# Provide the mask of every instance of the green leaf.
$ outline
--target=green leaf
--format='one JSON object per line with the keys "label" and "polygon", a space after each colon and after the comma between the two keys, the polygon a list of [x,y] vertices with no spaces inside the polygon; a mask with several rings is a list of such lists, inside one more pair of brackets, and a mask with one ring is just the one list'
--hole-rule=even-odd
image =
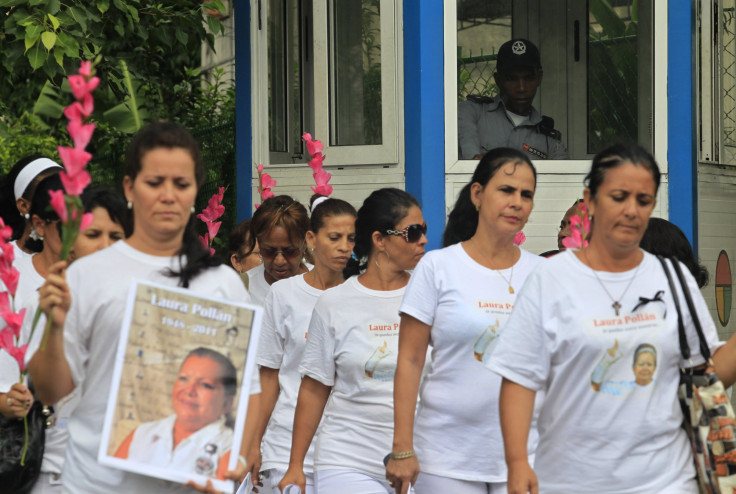
{"label": "green leaf", "polygon": [[59,66],[63,69],[64,67],[63,63],[64,57],[64,50],[57,46],[53,51],[53,54],[56,61]]}
{"label": "green leaf", "polygon": [[41,40],[43,44],[49,52],[53,48],[55,44],[57,39],[57,35],[53,32],[49,31],[45,31],[41,36]]}
{"label": "green leaf", "polygon": [[125,30],[123,25],[122,24],[122,20],[118,20],[114,26],[114,30],[122,37],[125,35]]}
{"label": "green leaf", "polygon": [[68,35],[62,31],[58,33],[58,37],[57,50],[60,44],[64,49],[64,54],[68,57],[78,59],[79,57],[79,45],[77,41],[74,37]]}
{"label": "green leaf", "polygon": [[26,2],[26,0],[0,0],[0,7],[12,7],[27,3]]}
{"label": "green leaf", "polygon": [[99,11],[104,14],[109,9],[110,5],[110,4],[109,0],[97,0],[96,4]]}
{"label": "green leaf", "polygon": [[122,12],[125,12],[127,9],[125,4],[120,0],[113,0],[113,3],[116,8]]}
{"label": "green leaf", "polygon": [[60,9],[60,0],[45,0],[45,5],[46,3],[45,9],[44,9],[47,14],[56,14]]}
{"label": "green leaf", "polygon": [[70,7],[69,11],[74,20],[81,28],[84,33],[88,32],[87,31],[87,20],[86,13],[81,9],[77,7]]}
{"label": "green leaf", "polygon": [[47,56],[40,43],[36,42],[26,53],[26,57],[29,59],[30,64],[34,71],[39,68],[42,67],[46,60]]}
{"label": "green leaf", "polygon": [[[50,81],[47,81],[42,88],[40,94],[33,107],[33,113],[37,115],[48,117],[53,119],[57,119],[61,117],[64,109],[64,105],[60,104],[61,96],[59,89],[54,86]],[[53,50],[56,52],[59,50]]]}
{"label": "green leaf", "polygon": [[43,27],[37,24],[33,24],[26,27],[25,32],[25,46],[26,50],[27,50],[36,43],[40,36],[43,31]]}
{"label": "green leaf", "polygon": [[128,5],[127,9],[131,16],[136,22],[140,22],[138,11],[134,6]]}
{"label": "green leaf", "polygon": [[223,26],[220,20],[215,17],[211,16],[207,16],[207,22],[210,30],[212,34],[217,34],[220,32],[224,32]]}
{"label": "green leaf", "polygon": [[175,31],[175,35],[177,39],[182,45],[186,45],[188,41],[188,35],[182,30],[178,29]]}
{"label": "green leaf", "polygon": [[58,18],[51,14],[47,14],[47,16],[50,21],[51,22],[54,29],[54,30],[58,30],[60,26],[60,22],[59,22]]}

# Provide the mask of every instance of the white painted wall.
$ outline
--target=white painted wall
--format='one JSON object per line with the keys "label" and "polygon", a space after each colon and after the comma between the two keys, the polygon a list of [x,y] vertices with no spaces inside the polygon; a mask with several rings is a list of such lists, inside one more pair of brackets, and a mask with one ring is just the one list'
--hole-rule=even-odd
{"label": "white painted wall", "polygon": [[736,168],[729,166],[723,166],[704,164],[700,164],[698,168],[698,220],[699,256],[701,261],[707,268],[711,277],[709,283],[702,291],[722,340],[726,339],[736,332],[736,314],[733,304],[728,324],[724,327],[720,324],[716,310],[715,291],[715,271],[717,258],[721,250],[725,250],[729,256],[732,276],[736,275]]}

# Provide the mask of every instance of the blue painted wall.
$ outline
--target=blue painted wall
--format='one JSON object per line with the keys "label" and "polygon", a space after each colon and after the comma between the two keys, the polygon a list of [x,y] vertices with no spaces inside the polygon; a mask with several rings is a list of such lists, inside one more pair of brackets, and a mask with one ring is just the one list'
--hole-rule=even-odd
{"label": "blue painted wall", "polygon": [[694,78],[693,37],[695,26],[695,19],[691,0],[668,0],[668,89],[667,93],[668,109],[668,148],[667,157],[669,168],[669,219],[681,228],[697,252],[697,180],[695,114],[696,105],[693,83]]}
{"label": "blue painted wall", "polygon": [[235,21],[235,50],[236,60],[235,67],[236,89],[236,174],[237,214],[238,222],[251,216],[251,194],[252,150],[251,86],[250,11],[249,2],[243,1],[233,2]]}
{"label": "blue painted wall", "polygon": [[424,218],[428,225],[428,249],[440,247],[445,221],[445,194],[444,171],[445,138],[444,119],[444,39],[443,0],[404,0],[403,6],[404,46],[404,94],[406,175],[405,180],[406,190],[415,196],[422,206]]}

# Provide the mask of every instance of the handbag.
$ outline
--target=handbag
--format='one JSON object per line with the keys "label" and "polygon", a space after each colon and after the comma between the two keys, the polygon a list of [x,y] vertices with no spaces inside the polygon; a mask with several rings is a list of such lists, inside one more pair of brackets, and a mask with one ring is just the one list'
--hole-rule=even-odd
{"label": "handbag", "polygon": [[21,458],[26,440],[24,420],[16,418],[10,418],[0,415],[0,494],[11,493],[28,493],[40,475],[45,445],[45,429],[51,425],[52,408],[44,405],[35,399],[27,415],[28,431],[28,447],[25,458],[24,465],[21,466]]}
{"label": "handbag", "polygon": [[[699,339],[700,353],[707,363],[704,369],[681,368],[678,396],[683,413],[683,426],[691,443],[700,493],[705,494],[721,494],[732,493],[736,487],[736,421],[733,409],[723,384],[715,372],[708,345],[679,262],[670,258],[670,263],[674,268],[691,317],[692,323]],[[672,276],[664,258],[658,256],[666,274],[677,312],[679,342],[682,356],[685,361],[691,359],[691,351],[687,340],[681,306]]]}

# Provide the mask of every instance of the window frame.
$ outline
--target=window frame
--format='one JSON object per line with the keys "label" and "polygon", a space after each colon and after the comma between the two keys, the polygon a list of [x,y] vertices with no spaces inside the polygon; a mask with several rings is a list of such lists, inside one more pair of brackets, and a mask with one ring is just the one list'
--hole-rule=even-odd
{"label": "window frame", "polygon": [[[457,0],[444,0],[444,20],[445,114],[445,168],[447,174],[472,174],[477,164],[475,160],[460,160],[458,154],[457,95]],[[652,20],[653,24],[653,65],[652,69],[653,105],[653,145],[654,155],[663,173],[667,172],[667,70],[667,0],[654,0]],[[590,167],[590,160],[532,160],[539,174],[587,174]],[[658,11],[664,15],[655,15]]]}
{"label": "window frame", "polygon": [[[382,145],[330,146],[330,132],[329,37],[328,24],[330,5],[324,1],[314,0],[303,4],[302,20],[306,16],[311,20],[302,43],[308,43],[309,60],[302,72],[303,101],[302,108],[303,130],[324,143],[324,153],[328,158],[325,166],[347,167],[357,165],[400,165],[403,139],[403,83],[401,69],[403,61],[401,28],[402,2],[398,0],[380,0],[381,54],[382,134]],[[307,152],[299,162],[272,162],[269,148],[268,107],[268,3],[264,0],[251,0],[251,11],[255,13],[251,29],[252,84],[253,162],[280,168],[302,168],[308,160]]]}

